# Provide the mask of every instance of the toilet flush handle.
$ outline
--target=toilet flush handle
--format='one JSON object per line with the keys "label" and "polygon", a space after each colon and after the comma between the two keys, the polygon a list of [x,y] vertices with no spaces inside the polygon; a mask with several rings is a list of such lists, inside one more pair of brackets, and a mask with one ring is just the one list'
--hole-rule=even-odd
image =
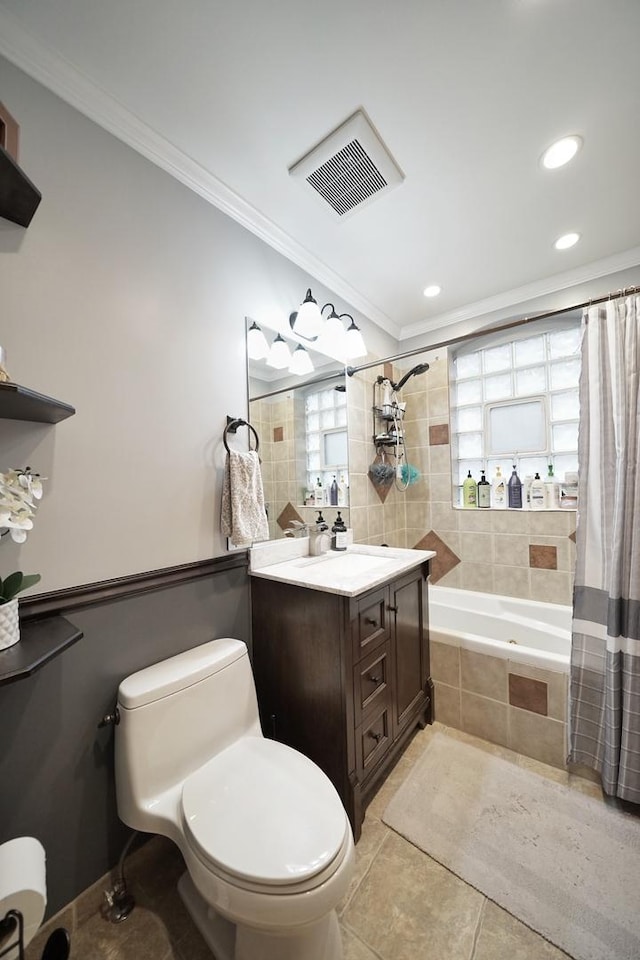
{"label": "toilet flush handle", "polygon": [[106,714],[100,721],[97,728],[102,728],[106,726],[114,726],[119,724],[120,720],[120,714],[117,705],[114,708],[113,712]]}

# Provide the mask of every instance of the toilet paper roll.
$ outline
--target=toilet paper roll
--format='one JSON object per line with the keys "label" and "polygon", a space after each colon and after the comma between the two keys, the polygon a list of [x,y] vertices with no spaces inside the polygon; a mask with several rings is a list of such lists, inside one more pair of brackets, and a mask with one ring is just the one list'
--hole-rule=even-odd
{"label": "toilet paper roll", "polygon": [[[42,922],[46,906],[46,881],[45,852],[43,847],[37,839],[30,837],[20,837],[0,845],[0,920],[4,917],[9,910],[19,910],[22,914],[24,922],[24,942],[25,946],[31,941]],[[8,960],[12,960],[19,955],[17,950],[8,954]],[[17,935],[17,931],[6,942],[12,942]]]}

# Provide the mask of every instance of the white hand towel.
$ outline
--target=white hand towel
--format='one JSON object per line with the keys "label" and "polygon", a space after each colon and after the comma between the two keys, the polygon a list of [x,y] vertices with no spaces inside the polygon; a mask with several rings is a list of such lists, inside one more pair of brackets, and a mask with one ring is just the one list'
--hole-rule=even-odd
{"label": "white hand towel", "polygon": [[261,540],[267,540],[269,535],[259,457],[255,451],[241,452],[230,450],[226,456],[222,497],[221,523],[222,533],[231,539],[232,543],[238,546]]}

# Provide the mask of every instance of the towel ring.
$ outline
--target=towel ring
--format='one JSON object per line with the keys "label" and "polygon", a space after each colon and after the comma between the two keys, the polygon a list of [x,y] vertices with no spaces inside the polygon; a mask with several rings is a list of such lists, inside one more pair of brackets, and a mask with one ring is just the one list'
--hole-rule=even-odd
{"label": "towel ring", "polygon": [[252,451],[258,452],[259,448],[259,438],[254,426],[244,419],[236,418],[237,419],[228,418],[226,427],[225,427],[223,435],[223,444],[228,454],[230,451],[227,441],[227,437],[228,433],[236,434],[238,426],[247,426],[250,432],[249,439],[249,448],[251,451],[251,435],[252,433],[255,440],[255,446]]}

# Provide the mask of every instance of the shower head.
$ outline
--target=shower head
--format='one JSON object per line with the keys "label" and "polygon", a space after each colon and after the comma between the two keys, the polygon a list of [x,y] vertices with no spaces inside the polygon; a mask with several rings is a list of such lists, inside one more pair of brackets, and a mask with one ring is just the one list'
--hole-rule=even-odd
{"label": "shower head", "polygon": [[429,370],[429,363],[423,363],[415,366],[406,373],[398,383],[392,384],[394,390],[397,391],[401,390],[406,383],[412,376],[417,376]]}

